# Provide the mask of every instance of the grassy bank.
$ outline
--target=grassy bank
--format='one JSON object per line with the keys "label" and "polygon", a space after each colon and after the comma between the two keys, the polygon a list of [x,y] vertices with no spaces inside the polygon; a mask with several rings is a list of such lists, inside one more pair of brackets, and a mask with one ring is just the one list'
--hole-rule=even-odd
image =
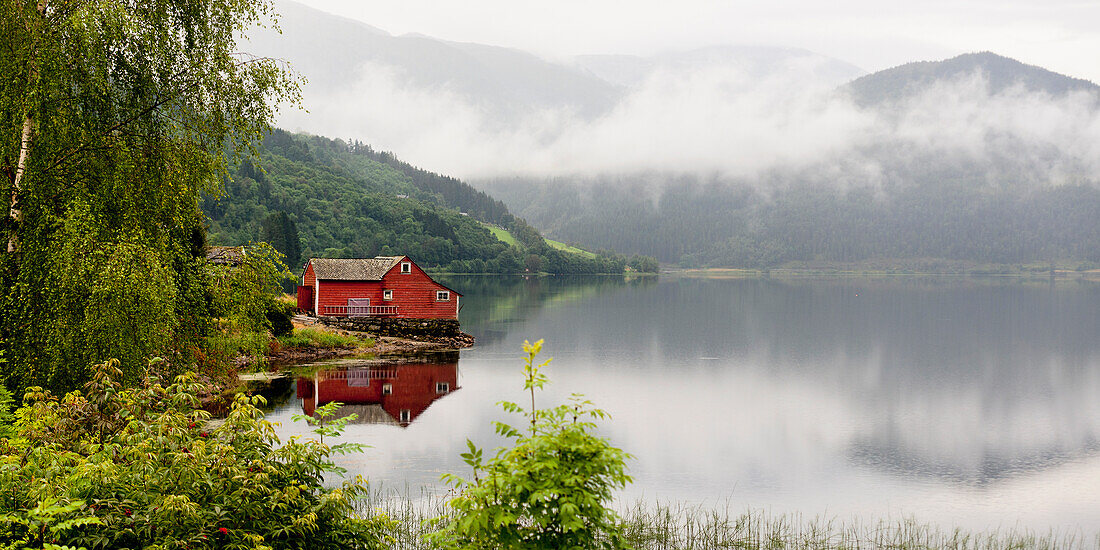
{"label": "grassy bank", "polygon": [[[737,512],[731,510],[640,502],[620,512],[629,546],[641,550],[780,549],[834,550],[854,549],[930,550],[935,549],[966,550],[995,550],[1024,549],[1063,550],[1094,549],[1100,547],[1100,535],[1087,537],[1079,533],[1036,533],[1024,530],[977,532],[944,529],[912,520],[841,520],[826,518],[807,519],[797,515],[775,515],[756,510]],[[380,498],[376,496],[364,509],[383,514],[393,521],[392,548],[404,550],[433,550],[437,548],[422,541],[422,535],[430,530],[429,519],[440,517],[450,519],[446,502],[438,497],[423,496],[417,499],[392,495]]]}
{"label": "grassy bank", "polygon": [[276,338],[281,349],[322,348],[348,348],[352,347],[369,348],[374,346],[375,342],[372,338],[363,338],[322,329],[302,327],[303,328],[294,328],[292,334]]}

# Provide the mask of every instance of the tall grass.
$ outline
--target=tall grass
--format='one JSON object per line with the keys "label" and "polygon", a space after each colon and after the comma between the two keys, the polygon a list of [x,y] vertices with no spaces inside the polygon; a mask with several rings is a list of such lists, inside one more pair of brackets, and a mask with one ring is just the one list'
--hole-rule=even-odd
{"label": "tall grass", "polygon": [[227,372],[233,368],[235,360],[242,357],[246,363],[256,365],[263,364],[270,337],[266,332],[244,332],[222,331],[204,338],[202,350],[196,350],[196,360],[204,373],[216,373]]}
{"label": "tall grass", "polygon": [[1062,550],[1096,548],[1100,545],[1100,537],[1088,541],[1081,533],[1054,533],[1038,534],[1025,530],[999,531],[976,533],[959,529],[947,530],[911,519],[893,521],[875,520],[868,522],[857,520],[844,521],[824,518],[805,519],[795,515],[774,515],[761,511],[735,512],[678,505],[659,504],[654,506],[639,503],[622,514],[628,538],[632,546],[640,550],[691,550],[736,548],[741,549],[913,549],[987,550],[1024,549]]}
{"label": "tall grass", "polygon": [[388,533],[391,550],[427,550],[437,548],[423,541],[423,535],[434,530],[431,524],[433,520],[448,521],[453,519],[452,509],[446,504],[446,500],[442,497],[422,491],[419,497],[413,497],[407,491],[403,493],[392,491],[377,491],[372,489],[370,496],[366,501],[361,501],[358,511],[360,515],[382,514],[392,521],[393,529]]}
{"label": "tall grass", "polygon": [[[1077,550],[1100,548],[1100,534],[1091,539],[1079,533],[1035,533],[1025,530],[997,531],[976,533],[958,529],[946,530],[910,519],[894,521],[878,520],[866,521],[817,518],[807,520],[798,515],[772,514],[762,511],[734,512],[730,510],[660,503],[654,504],[639,502],[621,512],[627,544],[639,550],[701,550],[724,549],[765,550],[933,550]],[[363,506],[361,513],[384,514],[394,521],[391,548],[398,550],[433,550],[437,548],[424,542],[421,535],[433,530],[429,521],[436,517],[445,522],[454,519],[444,497],[425,494],[415,497],[407,495],[375,493]]]}

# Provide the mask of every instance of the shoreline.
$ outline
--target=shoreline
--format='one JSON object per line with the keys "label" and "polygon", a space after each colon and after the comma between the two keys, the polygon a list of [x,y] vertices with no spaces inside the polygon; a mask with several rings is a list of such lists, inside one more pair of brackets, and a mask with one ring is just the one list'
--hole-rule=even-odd
{"label": "shoreline", "polygon": [[[455,346],[450,342],[422,341],[402,338],[370,335],[369,337],[375,341],[375,345],[368,347],[320,347],[292,348],[265,355],[269,365],[285,366],[325,360],[358,357],[377,359],[393,359],[398,360],[425,354],[448,352],[454,352],[472,345]],[[331,331],[336,333],[357,334],[350,331]]]}
{"label": "shoreline", "polygon": [[588,273],[580,274],[523,273],[464,273],[428,269],[434,275],[472,277],[518,277],[595,276],[630,277],[669,276],[751,278],[789,278],[834,276],[857,277],[901,277],[910,276],[933,277],[997,277],[1027,279],[1049,279],[1053,270],[1053,278],[1061,280],[1077,280],[1100,281],[1100,268],[1093,268],[1093,264],[1084,263],[1051,269],[1049,265],[1031,264],[982,264],[973,262],[952,260],[915,260],[891,262],[799,262],[766,269],[726,267],[682,267],[671,264],[663,265],[659,272]]}
{"label": "shoreline", "polygon": [[1100,282],[1100,269],[1080,270],[1059,269],[1038,271],[1011,270],[997,271],[978,268],[970,270],[916,270],[894,269],[867,269],[850,266],[843,267],[789,267],[764,270],[733,268],[678,268],[660,271],[662,276],[739,278],[748,279],[790,279],[820,277],[862,277],[873,278],[920,277],[996,278],[1030,280],[1089,281]]}
{"label": "shoreline", "polygon": [[282,349],[264,354],[262,364],[248,356],[242,355],[233,360],[238,369],[227,378],[207,380],[212,389],[202,396],[203,408],[217,417],[223,416],[228,410],[233,395],[241,392],[264,393],[264,386],[269,386],[277,380],[291,376],[290,368],[330,360],[351,359],[384,363],[401,364],[427,360],[442,354],[457,354],[459,350],[474,346],[474,337],[466,333],[451,337],[420,340],[387,336],[380,336],[365,332],[332,328],[317,322],[315,318],[298,315],[292,319],[293,328],[319,330],[335,334],[354,337],[361,341],[368,339],[374,342],[369,346],[313,346]]}
{"label": "shoreline", "polygon": [[360,340],[369,339],[375,343],[371,346],[339,347],[318,347],[292,348],[265,355],[269,363],[288,364],[360,355],[372,355],[377,358],[393,357],[398,358],[420,354],[453,351],[474,346],[475,338],[466,333],[448,337],[418,339],[378,335],[368,332],[331,327],[319,322],[317,318],[304,315],[295,315],[292,319],[293,329],[305,329],[318,330],[335,334],[354,337]]}

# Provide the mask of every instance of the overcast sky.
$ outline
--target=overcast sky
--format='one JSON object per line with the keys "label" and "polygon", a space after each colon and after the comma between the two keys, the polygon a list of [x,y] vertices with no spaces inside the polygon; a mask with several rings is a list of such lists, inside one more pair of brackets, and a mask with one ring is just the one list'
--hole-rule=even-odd
{"label": "overcast sky", "polygon": [[645,54],[723,44],[743,44],[799,47],[850,62],[870,72],[912,61],[942,59],[962,53],[987,50],[1068,75],[1100,82],[1100,0],[968,0],[956,1],[828,0],[774,0],[770,1],[720,0],[563,0],[532,2],[521,0],[301,0],[317,9],[362,21],[394,34],[419,33],[443,39],[521,48],[551,59],[591,53]]}

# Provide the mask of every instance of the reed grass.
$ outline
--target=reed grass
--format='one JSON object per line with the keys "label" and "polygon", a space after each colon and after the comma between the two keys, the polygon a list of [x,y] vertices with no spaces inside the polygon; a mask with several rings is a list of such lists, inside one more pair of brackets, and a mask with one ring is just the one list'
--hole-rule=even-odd
{"label": "reed grass", "polygon": [[[960,529],[947,530],[911,519],[866,521],[816,517],[811,519],[789,514],[773,514],[758,510],[737,512],[727,508],[712,508],[679,504],[638,502],[620,511],[626,542],[630,547],[640,550],[701,550],[724,549],[759,550],[1079,550],[1100,548],[1100,533],[1089,538],[1081,533],[1037,533],[1022,529],[986,532],[972,532]],[[366,514],[384,514],[394,522],[391,545],[396,550],[434,550],[438,548],[423,541],[422,535],[432,530],[431,520],[450,521],[454,519],[445,497],[423,493],[417,498],[406,494],[375,492],[359,512]]]}
{"label": "reed grass", "polygon": [[866,521],[816,517],[810,520],[797,515],[782,514],[774,515],[764,511],[752,510],[738,513],[727,509],[712,509],[679,505],[637,503],[622,514],[628,540],[633,547],[640,550],[765,549],[877,550],[881,549],[912,550],[938,549],[961,550],[1010,550],[1014,549],[1071,550],[1100,547],[1100,537],[1089,540],[1080,533],[1050,533],[1039,534],[1025,530],[974,532],[959,529],[947,530],[911,519]]}
{"label": "reed grass", "polygon": [[238,358],[242,358],[249,364],[263,363],[264,355],[268,348],[269,334],[260,332],[220,331],[204,338],[202,349],[197,351],[196,359],[203,371],[208,373],[217,372],[224,372],[232,368],[234,361]]}

